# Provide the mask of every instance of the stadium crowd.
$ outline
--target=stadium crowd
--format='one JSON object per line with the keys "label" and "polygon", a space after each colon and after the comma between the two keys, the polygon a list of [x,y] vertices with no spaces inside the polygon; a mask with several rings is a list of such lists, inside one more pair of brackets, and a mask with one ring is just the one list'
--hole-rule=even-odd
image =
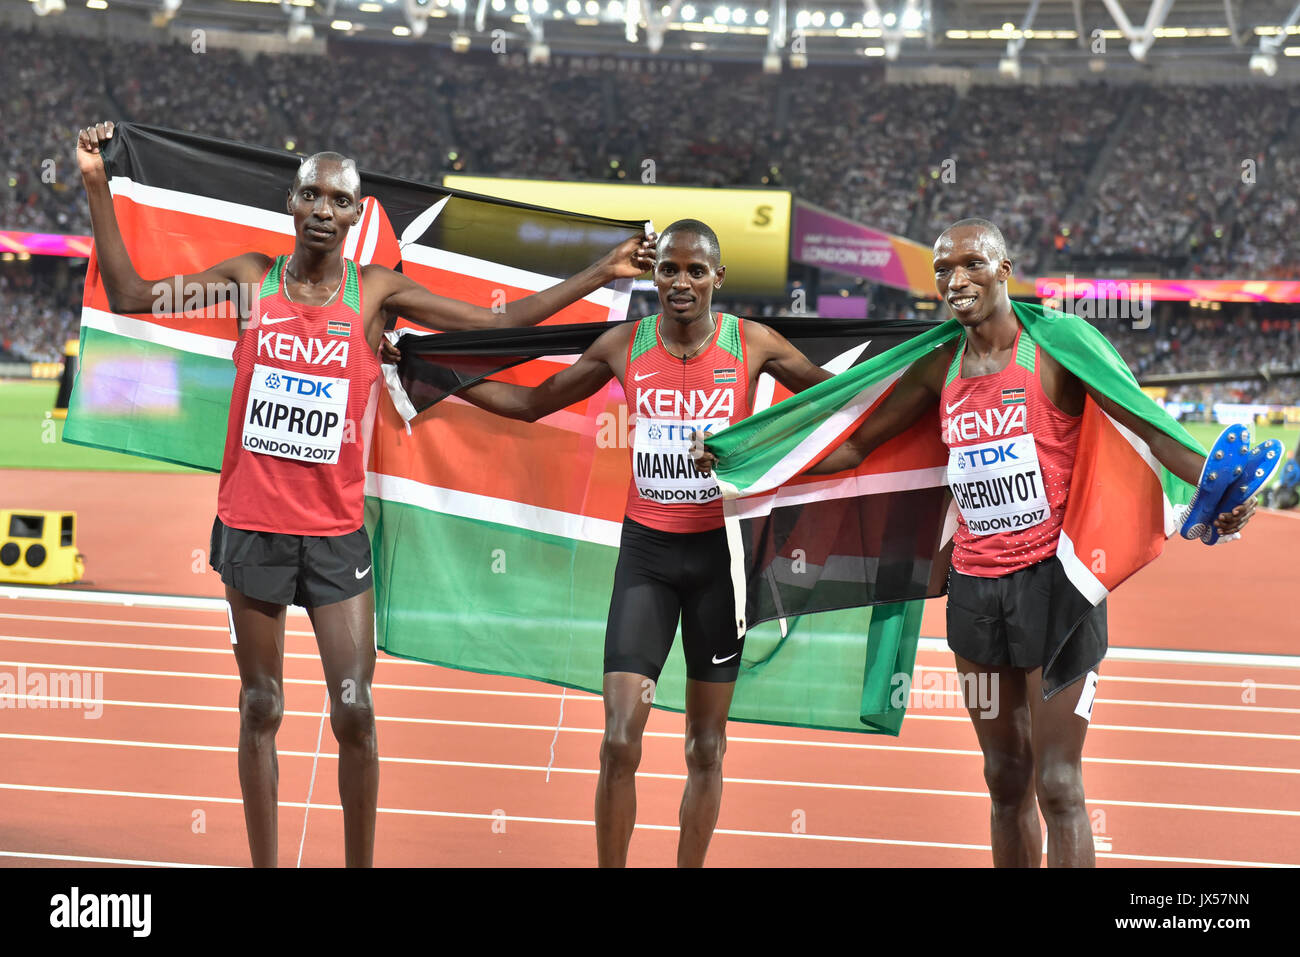
{"label": "stadium crowd", "polygon": [[[952,87],[885,84],[870,70],[826,67],[767,76],[750,66],[702,63],[671,71],[609,58],[561,57],[550,67],[528,66],[522,53],[458,56],[425,47],[332,43],[330,60],[208,49],[199,56],[187,45],[102,40],[0,28],[7,55],[0,59],[0,87],[6,99],[0,228],[86,234],[90,225],[71,150],[74,128],[84,121],[115,117],[303,152],[343,149],[362,166],[429,182],[449,170],[567,180],[619,179],[713,186],[784,186],[802,198],[868,225],[928,242],[951,220],[976,214],[1002,225],[1022,276],[1104,261],[1138,260],[1179,276],[1300,277],[1300,258],[1290,240],[1300,228],[1300,202],[1295,193],[1300,89],[1257,86],[1113,88],[1100,83],[1068,87],[974,86],[962,97]],[[1274,328],[1266,321],[1238,320],[1228,336],[1209,319],[1183,319],[1157,333],[1108,329],[1137,374],[1300,363],[1295,327]],[[57,358],[75,326],[76,283],[6,268],[0,276],[0,344],[26,358]],[[905,315],[907,308],[877,299],[873,314]]]}
{"label": "stadium crowd", "polygon": [[0,63],[0,86],[6,98],[5,183],[0,195],[0,228],[87,232],[86,212],[75,181],[42,181],[44,159],[69,170],[72,128],[83,119],[117,117],[304,152],[341,148],[367,167],[430,181],[451,167],[479,173],[575,180],[621,177],[706,186],[774,185],[871,226],[929,243],[947,221],[976,213],[1001,223],[1027,272],[1068,269],[1074,262],[1139,258],[1178,275],[1288,277],[1300,271],[1300,259],[1285,241],[1300,223],[1294,191],[1295,143],[1286,133],[1300,113],[1300,91],[1293,87],[975,86],[961,97],[951,87],[884,84],[878,72],[840,67],[811,68],[768,77],[749,65],[702,63],[680,72],[653,71],[636,61],[565,56],[549,67],[527,65],[523,53],[457,55],[409,45],[333,44],[329,61],[288,54],[245,55],[221,48],[195,54],[188,45],[100,40],[0,28],[7,55]]}

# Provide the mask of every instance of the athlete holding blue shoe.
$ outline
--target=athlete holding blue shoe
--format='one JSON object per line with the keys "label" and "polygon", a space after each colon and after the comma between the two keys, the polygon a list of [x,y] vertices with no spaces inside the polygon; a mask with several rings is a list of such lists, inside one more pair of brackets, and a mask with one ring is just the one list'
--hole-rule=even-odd
{"label": "athlete holding blue shoe", "polygon": [[[1197,485],[1207,459],[1072,374],[1030,336],[1013,310],[1006,285],[1013,269],[1000,229],[985,220],[961,220],[942,233],[933,250],[937,289],[966,333],[911,365],[876,413],[808,472],[826,474],[856,468],[869,453],[916,423],[939,402],[943,440],[950,450],[949,477],[961,515],[954,542],[948,592],[948,641],[964,684],[995,690],[997,709],[968,708],[982,751],[990,799],[994,866],[1039,866],[1042,855],[1039,809],[1048,826],[1048,863],[1052,866],[1094,866],[1095,856],[1083,787],[1081,755],[1107,639],[1104,600],[1080,619],[1064,610],[1069,581],[1057,552],[1079,441],[1081,417],[1088,397],[1147,444],[1156,459],[1181,479]],[[1212,520],[1220,535],[1236,534],[1254,513],[1254,497]],[[987,461],[1008,448],[1019,465],[1011,480]],[[716,459],[698,443],[692,450],[701,469],[711,469]]]}

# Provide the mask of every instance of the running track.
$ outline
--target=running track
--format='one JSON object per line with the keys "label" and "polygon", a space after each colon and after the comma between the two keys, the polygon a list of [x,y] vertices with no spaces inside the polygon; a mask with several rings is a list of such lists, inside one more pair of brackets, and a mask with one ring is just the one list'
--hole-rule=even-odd
{"label": "running track", "polygon": [[[43,866],[100,864],[243,865],[248,860],[236,768],[238,682],[222,602],[0,588],[0,673],[102,672],[102,715],[93,702],[0,693],[0,866]],[[1300,657],[1113,649],[1104,668],[1084,758],[1086,786],[1101,866],[1300,865]],[[578,866],[594,864],[593,797],[602,711],[599,698],[531,682],[472,674],[380,656],[374,684],[382,764],[376,864],[394,866]],[[911,708],[899,739],[732,723],[722,811],[709,862],[718,866],[988,866],[988,801],[970,721],[951,691],[951,655],[929,640],[919,656]],[[279,736],[281,865],[296,864],[325,695],[320,665],[305,615],[291,611],[285,665],[286,715]],[[681,715],[653,712],[638,780],[639,819],[629,862],[635,865],[669,865],[675,860],[676,818],[683,780]],[[342,865],[342,824],[337,802],[335,744],[326,726],[302,848],[303,866]]]}

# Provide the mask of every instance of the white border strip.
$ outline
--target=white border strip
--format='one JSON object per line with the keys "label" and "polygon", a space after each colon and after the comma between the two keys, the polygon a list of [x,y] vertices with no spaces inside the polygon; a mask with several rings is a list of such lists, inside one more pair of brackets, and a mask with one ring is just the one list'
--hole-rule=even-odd
{"label": "white border strip", "polygon": [[622,527],[621,522],[609,521],[477,494],[427,485],[413,480],[380,473],[367,472],[365,490],[367,495],[457,517],[515,527],[523,531],[543,533],[618,548]]}
{"label": "white border strip", "polygon": [[127,177],[115,176],[108,182],[113,196],[120,196],[146,206],[208,218],[226,223],[237,223],[272,232],[290,236],[294,236],[293,219],[287,212],[280,213],[254,206],[139,183]]}
{"label": "white border strip", "polygon": [[[537,292],[554,286],[567,277],[554,277],[416,243],[411,243],[402,247],[402,257],[404,261],[514,287]],[[587,302],[612,309],[620,294],[618,290],[603,286],[582,298]],[[625,301],[630,298],[630,290],[621,294]]]}
{"label": "white border strip", "polygon": [[[182,351],[232,361],[236,340],[189,332],[84,306],[81,313],[81,327],[91,328],[135,340],[144,341]],[[233,325],[235,320],[226,320]]]}
{"label": "white border strip", "polygon": [[741,519],[764,517],[777,508],[836,499],[845,499],[877,494],[947,486],[946,466],[866,475],[851,474],[840,477],[830,477],[826,480],[796,485],[784,485],[772,492],[746,496],[735,501],[737,517]]}

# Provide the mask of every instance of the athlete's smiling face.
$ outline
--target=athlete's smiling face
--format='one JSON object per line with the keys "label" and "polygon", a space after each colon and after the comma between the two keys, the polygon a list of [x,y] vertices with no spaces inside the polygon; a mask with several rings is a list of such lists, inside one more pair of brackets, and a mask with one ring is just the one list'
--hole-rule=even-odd
{"label": "athlete's smiling face", "polygon": [[1005,295],[1005,284],[1012,272],[1012,265],[992,234],[979,226],[959,226],[946,231],[935,244],[933,265],[937,290],[952,311],[953,316],[965,327],[977,326],[995,312]]}
{"label": "athlete's smiling face", "polygon": [[683,229],[671,232],[661,239],[658,247],[654,279],[663,316],[686,324],[710,313],[712,292],[722,286],[725,270],[711,250],[707,240],[695,233]]}
{"label": "athlete's smiling face", "polygon": [[322,252],[332,251],[340,247],[346,238],[347,232],[360,215],[360,181],[354,163],[312,156],[302,163],[288,196],[288,211],[293,215],[295,231],[300,245]]}

